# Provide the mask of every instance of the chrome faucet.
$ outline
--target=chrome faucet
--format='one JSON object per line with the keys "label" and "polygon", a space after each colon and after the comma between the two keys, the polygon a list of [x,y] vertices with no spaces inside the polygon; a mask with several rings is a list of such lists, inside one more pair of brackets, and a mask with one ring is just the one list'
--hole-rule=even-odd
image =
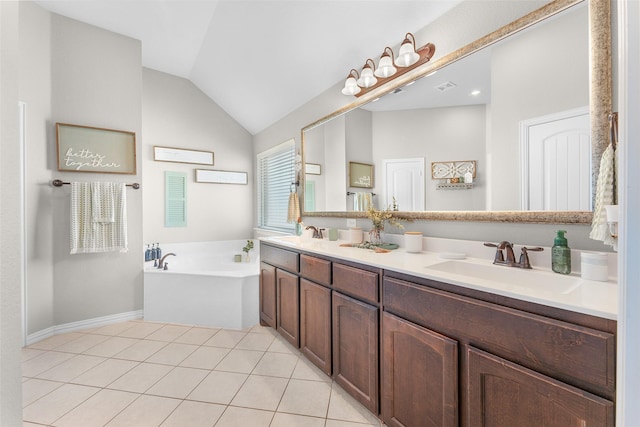
{"label": "chrome faucet", "polygon": [[[528,269],[532,269],[528,255],[528,251],[543,251],[544,249],[540,247],[529,248],[527,247],[522,247],[519,262],[515,262],[515,256],[513,250],[513,245],[507,241],[503,241],[498,244],[490,243],[484,243],[484,246],[491,247],[495,247],[496,251],[493,264],[503,265],[513,267]],[[504,257],[506,252],[506,258]]]}
{"label": "chrome faucet", "polygon": [[306,230],[312,229],[313,231],[313,236],[311,237],[321,239],[323,238],[322,233],[322,229],[318,229],[317,227],[313,226],[308,226],[307,225]]}
{"label": "chrome faucet", "polygon": [[176,254],[174,253],[168,253],[164,255],[160,260],[157,267],[159,269],[164,269],[165,264],[164,261],[168,256],[176,256]]}

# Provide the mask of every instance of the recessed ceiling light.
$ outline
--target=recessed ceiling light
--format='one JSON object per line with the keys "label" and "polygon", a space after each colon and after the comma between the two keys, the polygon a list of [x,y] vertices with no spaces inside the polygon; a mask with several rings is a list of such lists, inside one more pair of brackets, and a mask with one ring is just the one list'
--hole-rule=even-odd
{"label": "recessed ceiling light", "polygon": [[477,96],[482,92],[479,90],[474,90],[469,94],[472,96]]}

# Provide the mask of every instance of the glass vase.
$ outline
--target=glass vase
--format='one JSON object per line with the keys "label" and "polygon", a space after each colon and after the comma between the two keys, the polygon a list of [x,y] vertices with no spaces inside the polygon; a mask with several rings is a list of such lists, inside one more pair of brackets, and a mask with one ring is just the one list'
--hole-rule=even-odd
{"label": "glass vase", "polygon": [[382,240],[381,234],[383,230],[379,228],[372,228],[369,233],[369,239],[370,243],[375,245],[379,245],[383,243]]}

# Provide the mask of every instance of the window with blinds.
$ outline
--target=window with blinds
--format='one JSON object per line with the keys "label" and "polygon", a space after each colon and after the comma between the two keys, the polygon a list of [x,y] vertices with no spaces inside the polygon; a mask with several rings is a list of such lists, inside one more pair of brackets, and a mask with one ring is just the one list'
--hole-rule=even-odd
{"label": "window with blinds", "polygon": [[290,232],[295,231],[295,224],[287,222],[288,204],[289,196],[295,177],[295,143],[292,139],[257,155],[258,197],[258,227],[275,231]]}

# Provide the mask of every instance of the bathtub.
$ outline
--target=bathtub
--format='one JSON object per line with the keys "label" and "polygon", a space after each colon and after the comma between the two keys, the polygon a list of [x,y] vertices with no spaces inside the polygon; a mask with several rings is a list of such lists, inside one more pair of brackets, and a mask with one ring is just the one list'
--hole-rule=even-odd
{"label": "bathtub", "polygon": [[[247,242],[243,240],[182,243],[161,245],[163,255],[172,252],[177,255],[164,258],[169,267],[166,271],[153,268],[151,263],[145,263],[144,276],[144,320],[234,329],[244,329],[259,323],[259,242],[254,239],[254,249],[250,251],[250,262],[245,261],[245,253],[241,251]],[[234,262],[234,254],[242,254],[242,263]]]}

